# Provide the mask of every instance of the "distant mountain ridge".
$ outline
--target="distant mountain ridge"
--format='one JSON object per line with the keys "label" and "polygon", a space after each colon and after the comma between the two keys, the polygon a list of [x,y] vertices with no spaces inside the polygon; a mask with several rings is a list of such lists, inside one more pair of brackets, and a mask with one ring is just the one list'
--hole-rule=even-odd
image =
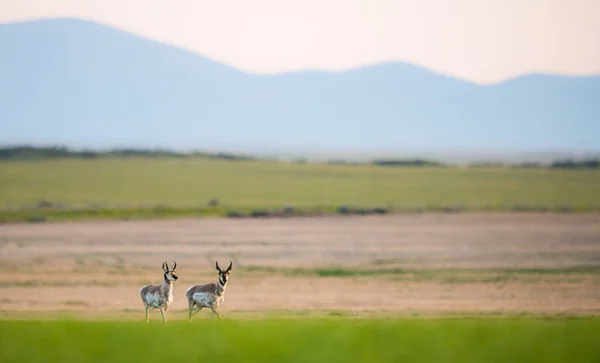
{"label": "distant mountain ridge", "polygon": [[182,49],[139,37],[97,23],[72,19],[50,19],[0,25],[0,120],[2,144],[59,144],[94,147],[143,147],[237,149],[261,147],[300,150],[336,149],[373,151],[382,150],[545,150],[598,150],[600,130],[600,76],[582,76],[528,75],[492,85],[479,85],[439,74],[405,63],[388,63],[341,72],[308,71],[271,75],[248,74]]}

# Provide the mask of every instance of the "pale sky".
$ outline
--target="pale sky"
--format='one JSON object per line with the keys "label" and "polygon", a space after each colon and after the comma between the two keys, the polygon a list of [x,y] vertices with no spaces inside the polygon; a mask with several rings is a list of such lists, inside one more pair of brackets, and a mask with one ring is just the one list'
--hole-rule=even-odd
{"label": "pale sky", "polygon": [[388,61],[406,61],[446,74],[482,83],[494,82],[530,72],[547,72],[569,74],[600,74],[600,0],[298,0],[0,0],[0,23],[51,17],[75,17],[93,20],[140,35],[185,48],[242,70],[254,73],[274,73],[308,69],[341,70]]}

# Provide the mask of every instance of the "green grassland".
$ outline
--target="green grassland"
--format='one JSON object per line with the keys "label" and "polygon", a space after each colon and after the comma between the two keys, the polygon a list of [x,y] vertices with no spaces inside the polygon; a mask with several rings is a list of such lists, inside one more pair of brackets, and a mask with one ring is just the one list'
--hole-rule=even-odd
{"label": "green grassland", "polygon": [[[6,221],[88,218],[139,218],[195,216],[222,216],[232,211],[248,213],[255,209],[274,209],[289,206],[308,213],[333,213],[342,205],[357,207],[384,207],[396,211],[438,211],[459,210],[482,211],[554,211],[571,212],[600,211],[600,171],[544,169],[429,167],[386,167],[370,165],[345,165],[282,163],[265,161],[223,160],[199,157],[187,158],[131,158],[76,159],[72,158],[31,161],[0,161],[0,221]],[[220,201],[218,206],[207,205],[211,197]]]}
{"label": "green grassland", "polygon": [[0,361],[6,362],[209,362],[351,362],[461,362],[600,362],[600,321],[596,318],[548,319],[521,318],[499,319],[490,318],[466,319],[389,319],[354,319],[342,318],[272,319],[257,320],[194,321],[190,324],[183,321],[169,321],[165,326],[159,321],[152,321],[150,325],[140,322],[126,322],[67,320],[33,321],[0,321]]}

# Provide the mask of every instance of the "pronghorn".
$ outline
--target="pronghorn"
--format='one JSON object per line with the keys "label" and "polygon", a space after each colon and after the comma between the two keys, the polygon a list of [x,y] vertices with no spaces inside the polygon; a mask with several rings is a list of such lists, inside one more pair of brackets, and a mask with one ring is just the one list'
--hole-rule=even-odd
{"label": "pronghorn", "polygon": [[216,266],[219,276],[218,282],[201,285],[197,285],[190,287],[186,290],[186,296],[188,300],[189,312],[189,321],[192,321],[192,316],[204,308],[211,308],[211,321],[216,314],[220,321],[221,316],[217,309],[224,301],[224,295],[230,272],[232,268],[232,261],[226,270],[221,270],[221,269],[216,261]]}
{"label": "pronghorn", "polygon": [[174,272],[177,265],[175,261],[171,270],[165,261],[162,266],[164,273],[164,280],[162,285],[146,285],[140,289],[140,296],[143,302],[145,309],[145,317],[147,324],[149,321],[149,311],[159,308],[162,316],[163,322],[166,323],[166,314],[169,306],[173,301],[173,283],[178,280],[178,276]]}

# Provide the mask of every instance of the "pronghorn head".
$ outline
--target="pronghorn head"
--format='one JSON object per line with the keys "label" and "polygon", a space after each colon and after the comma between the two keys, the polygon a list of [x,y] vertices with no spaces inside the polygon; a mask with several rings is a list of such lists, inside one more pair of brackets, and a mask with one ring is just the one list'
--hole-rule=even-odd
{"label": "pronghorn head", "polygon": [[224,287],[227,282],[229,277],[229,272],[231,271],[232,267],[232,263],[230,260],[230,264],[229,266],[226,270],[222,270],[219,266],[217,261],[216,264],[216,268],[219,274],[219,280]]}
{"label": "pronghorn head", "polygon": [[173,267],[171,268],[170,269],[167,263],[168,262],[164,262],[162,266],[164,273],[165,280],[170,281],[174,281],[178,280],[178,276],[174,273],[175,270],[177,265],[175,261],[174,262]]}

